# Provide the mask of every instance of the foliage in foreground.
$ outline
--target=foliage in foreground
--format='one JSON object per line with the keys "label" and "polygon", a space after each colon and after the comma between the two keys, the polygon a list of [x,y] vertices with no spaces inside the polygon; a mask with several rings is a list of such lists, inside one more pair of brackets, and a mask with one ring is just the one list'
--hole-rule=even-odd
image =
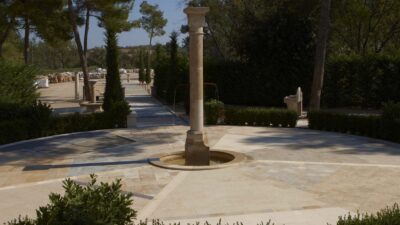
{"label": "foliage in foreground", "polygon": [[[164,223],[163,221],[157,220],[152,220],[151,224],[154,225],[184,225],[179,222],[171,223]],[[212,225],[212,223],[206,221],[203,223],[197,222],[192,224],[190,223],[185,224],[187,225]],[[270,221],[272,220],[269,220],[269,221],[265,223],[263,222],[256,224],[259,225],[273,225],[275,224]],[[230,225],[230,223],[222,223],[222,222],[221,218],[216,224],[217,225]],[[145,221],[141,221],[136,225],[147,225],[149,224],[147,220]],[[243,223],[241,222],[235,222],[237,223],[232,223],[232,225],[243,225]]]}
{"label": "foliage in foreground", "polygon": [[339,217],[339,222],[338,220],[337,225],[400,225],[400,212],[398,204],[394,204],[394,206],[390,207],[385,207],[387,208],[381,210],[375,214],[369,214],[367,213],[363,214],[357,213],[357,215],[353,216],[349,215],[341,217]]}
{"label": "foliage in foreground", "polygon": [[136,217],[136,211],[131,208],[133,201],[131,193],[124,193],[121,189],[121,180],[118,179],[110,184],[101,182],[100,184],[97,184],[97,180],[95,175],[90,175],[91,179],[86,186],[82,186],[70,179],[66,179],[63,183],[63,187],[65,191],[64,195],[52,193],[49,195],[50,203],[36,210],[37,218],[33,220],[26,217],[9,222],[8,225],[95,225],[125,225],[132,224],[132,220]]}

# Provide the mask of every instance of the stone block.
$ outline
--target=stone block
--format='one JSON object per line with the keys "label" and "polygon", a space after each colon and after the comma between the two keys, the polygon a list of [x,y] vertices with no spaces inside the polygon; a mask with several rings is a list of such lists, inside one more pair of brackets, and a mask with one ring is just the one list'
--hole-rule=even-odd
{"label": "stone block", "polygon": [[136,112],[132,110],[132,111],[127,117],[127,128],[133,128],[137,127],[137,114]]}

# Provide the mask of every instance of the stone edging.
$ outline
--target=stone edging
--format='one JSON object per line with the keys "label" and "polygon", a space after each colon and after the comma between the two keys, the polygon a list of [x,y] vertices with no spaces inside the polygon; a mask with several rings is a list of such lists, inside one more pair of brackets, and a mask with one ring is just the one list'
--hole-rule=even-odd
{"label": "stone edging", "polygon": [[184,166],[169,164],[161,160],[160,159],[165,157],[177,155],[181,155],[185,152],[182,151],[164,154],[158,154],[148,159],[149,164],[153,165],[154,166],[166,169],[178,170],[191,171],[197,171],[208,170],[219,169],[237,165],[249,160],[250,158],[245,155],[241,153],[225,150],[214,150],[209,152],[212,155],[221,154],[225,154],[230,156],[234,158],[231,161],[224,163],[216,165],[204,166]]}

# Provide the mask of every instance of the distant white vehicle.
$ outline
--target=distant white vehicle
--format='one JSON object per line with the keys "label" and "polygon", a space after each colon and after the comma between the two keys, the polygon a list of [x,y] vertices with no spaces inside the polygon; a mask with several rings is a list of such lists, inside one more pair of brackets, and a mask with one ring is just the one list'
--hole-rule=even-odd
{"label": "distant white vehicle", "polygon": [[36,88],[48,88],[49,86],[49,79],[47,78],[43,78],[36,80],[34,84],[35,87],[36,85]]}

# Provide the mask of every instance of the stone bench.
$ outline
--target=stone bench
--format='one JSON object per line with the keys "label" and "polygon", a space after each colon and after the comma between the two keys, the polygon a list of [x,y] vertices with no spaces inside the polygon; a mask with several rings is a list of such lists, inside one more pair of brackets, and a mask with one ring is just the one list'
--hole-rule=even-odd
{"label": "stone bench", "polygon": [[83,110],[87,113],[91,113],[100,112],[104,111],[102,109],[102,103],[95,103],[85,102],[81,102],[80,105],[81,107],[85,107],[85,110]]}

